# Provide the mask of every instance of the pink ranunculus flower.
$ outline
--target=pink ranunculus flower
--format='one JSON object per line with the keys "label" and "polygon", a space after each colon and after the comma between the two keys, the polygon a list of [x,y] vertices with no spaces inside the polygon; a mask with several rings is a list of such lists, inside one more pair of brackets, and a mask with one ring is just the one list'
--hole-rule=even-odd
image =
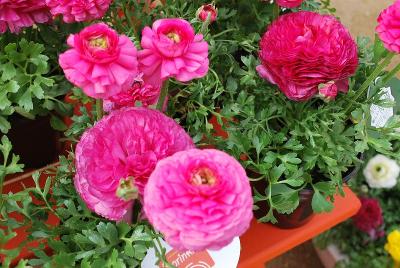
{"label": "pink ranunculus flower", "polygon": [[253,200],[250,185],[245,171],[238,161],[224,152],[212,149],[201,150],[197,149],[182,151],[160,161],[151,175],[145,188],[144,201],[144,209],[148,218],[156,229],[162,232],[167,242],[173,247],[179,250],[189,250],[200,251],[206,249],[217,250],[229,244],[235,236],[239,236],[247,230],[253,215],[252,210]]}
{"label": "pink ranunculus flower", "polygon": [[134,80],[138,73],[137,50],[131,40],[126,35],[120,35],[104,23],[98,23],[85,28],[80,33],[69,36],[67,43],[71,48],[59,56],[59,63],[63,70],[68,80],[76,86],[80,88],[89,96],[95,98],[108,98],[130,88]]}
{"label": "pink ranunculus flower", "polygon": [[141,44],[143,50],[138,52],[140,67],[144,74],[144,79],[153,85],[160,85],[165,80],[172,77],[181,82],[186,82],[196,78],[200,78],[206,75],[209,67],[208,50],[208,44],[203,39],[203,35],[199,34],[195,34],[193,27],[186,20],[180,19],[161,19],[154,22],[152,28],[146,26],[143,30]]}
{"label": "pink ranunculus flower", "polygon": [[26,27],[30,27],[36,23],[43,23],[47,22],[51,20],[51,15],[45,3],[45,0],[0,0],[0,33],[4,33],[9,29],[13,33],[19,33],[21,29]]}
{"label": "pink ranunculus flower", "polygon": [[64,22],[68,23],[89,21],[102,18],[109,7],[112,1],[113,0],[46,0],[46,3],[50,9],[51,13],[55,16],[62,15]]}
{"label": "pink ranunculus flower", "polygon": [[128,210],[132,202],[121,199],[116,194],[121,179],[133,178],[139,193],[143,194],[144,188],[150,175],[154,169],[158,161],[179,151],[195,148],[192,140],[176,122],[159,111],[141,107],[134,108],[130,107],[115,111],[102,119],[84,133],[76,148],[76,175],[74,181],[77,191],[90,209],[96,213],[110,220],[121,220]]}
{"label": "pink ranunculus flower", "polygon": [[386,9],[382,11],[378,19],[378,25],[376,31],[387,49],[391,51],[396,53],[400,53],[400,0],[398,0]]}
{"label": "pink ranunculus flower", "polygon": [[294,8],[300,6],[302,4],[303,0],[277,0],[277,4],[282,7],[289,8]]}
{"label": "pink ranunculus flower", "polygon": [[259,44],[261,48],[259,55],[262,64],[256,67],[260,76],[274,84],[277,84],[281,91],[290,99],[297,101],[306,101],[318,93],[318,86],[334,80],[339,91],[348,92],[348,78],[354,74],[358,65],[357,46],[347,29],[333,16],[306,11],[301,11],[284,15],[270,25]]}
{"label": "pink ranunculus flower", "polygon": [[216,21],[218,13],[216,7],[212,4],[204,4],[206,5],[202,5],[197,11],[196,14],[198,19],[204,22],[207,20],[208,16],[210,16],[210,22],[212,22]]}

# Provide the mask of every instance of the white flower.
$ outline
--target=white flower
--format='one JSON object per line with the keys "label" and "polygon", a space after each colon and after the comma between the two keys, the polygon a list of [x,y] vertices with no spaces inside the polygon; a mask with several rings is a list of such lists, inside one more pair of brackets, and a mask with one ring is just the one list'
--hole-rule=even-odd
{"label": "white flower", "polygon": [[368,184],[371,188],[390,188],[394,187],[397,183],[397,179],[400,173],[400,168],[398,164],[393,160],[383,155],[379,154],[374,157],[370,159],[368,163],[363,172],[365,177]]}

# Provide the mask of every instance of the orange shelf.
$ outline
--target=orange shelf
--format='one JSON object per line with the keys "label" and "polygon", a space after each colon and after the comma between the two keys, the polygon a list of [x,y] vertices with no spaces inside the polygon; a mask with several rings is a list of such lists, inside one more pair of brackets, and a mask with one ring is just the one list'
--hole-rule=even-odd
{"label": "orange shelf", "polygon": [[357,213],[361,205],[360,201],[354,193],[347,187],[344,187],[345,197],[337,196],[335,199],[335,206],[332,212],[328,213],[318,214],[313,217],[309,223],[301,227],[293,229],[280,229],[270,224],[263,224],[253,220],[249,229],[241,238],[241,245],[242,249],[238,268],[264,268],[267,262],[297,246],[307,241],[351,217]]}

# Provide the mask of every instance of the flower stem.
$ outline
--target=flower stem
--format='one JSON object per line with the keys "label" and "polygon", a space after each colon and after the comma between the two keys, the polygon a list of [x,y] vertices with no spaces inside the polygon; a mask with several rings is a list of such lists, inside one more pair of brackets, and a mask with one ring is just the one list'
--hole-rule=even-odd
{"label": "flower stem", "polygon": [[280,6],[276,3],[274,3],[273,10],[273,20],[274,20],[278,19],[280,12]]}
{"label": "flower stem", "polygon": [[157,104],[156,109],[162,112],[163,112],[163,108],[165,101],[166,98],[168,94],[168,90],[169,80],[165,81],[163,86],[162,86],[159,98]]}
{"label": "flower stem", "polygon": [[383,84],[385,84],[389,82],[391,78],[397,74],[400,70],[400,64],[398,64],[395,68],[386,75],[383,80]]}
{"label": "flower stem", "polygon": [[159,261],[161,261],[163,265],[163,267],[172,268],[176,268],[175,266],[171,264],[166,260],[165,255],[163,252],[163,245],[162,247],[160,240],[159,242],[159,237],[156,233],[155,235],[155,239],[158,245],[154,244],[155,254],[159,259]]}
{"label": "flower stem", "polygon": [[[4,179],[6,175],[5,168],[6,167],[3,167],[0,173],[0,212],[1,212],[3,205],[3,189]],[[7,161],[6,159],[5,161]]]}
{"label": "flower stem", "polygon": [[384,59],[381,64],[378,65],[372,73],[364,82],[360,87],[356,94],[353,98],[351,103],[346,107],[345,111],[346,115],[350,110],[352,107],[353,103],[355,103],[360,97],[364,95],[366,91],[369,87],[372,82],[377,78],[382,71],[391,61],[395,54],[393,53],[389,53]]}
{"label": "flower stem", "polygon": [[211,13],[208,13],[206,20],[202,23],[201,32],[203,35],[204,37],[207,34],[208,30],[208,26],[210,25],[211,19]]}
{"label": "flower stem", "polygon": [[98,121],[102,118],[104,113],[103,108],[103,100],[101,99],[96,99],[96,109],[97,121]]}

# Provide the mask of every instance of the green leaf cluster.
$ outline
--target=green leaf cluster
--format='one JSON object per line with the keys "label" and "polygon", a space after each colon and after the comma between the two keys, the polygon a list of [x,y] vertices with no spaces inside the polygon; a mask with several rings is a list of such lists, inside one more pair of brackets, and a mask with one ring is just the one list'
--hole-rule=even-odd
{"label": "green leaf cluster", "polygon": [[[73,154],[68,157],[61,157],[59,166],[50,169],[41,174],[35,172],[32,177],[34,183],[34,187],[27,188],[17,193],[2,194],[4,204],[0,211],[0,245],[4,245],[8,241],[16,236],[16,229],[23,227],[28,228],[28,237],[18,248],[10,250],[1,249],[0,253],[6,256],[3,267],[8,267],[13,259],[18,255],[21,248],[26,247],[30,241],[39,241],[39,246],[31,249],[34,254],[32,259],[26,260],[30,266],[57,267],[139,267],[149,248],[153,246],[153,239],[157,236],[148,222],[141,220],[140,216],[130,224],[123,222],[112,222],[98,216],[91,212],[77,194],[73,184],[74,171],[73,166]],[[59,223],[55,225],[49,224],[49,219],[55,217],[59,218]],[[46,248],[45,244],[52,250],[51,255]]]}

